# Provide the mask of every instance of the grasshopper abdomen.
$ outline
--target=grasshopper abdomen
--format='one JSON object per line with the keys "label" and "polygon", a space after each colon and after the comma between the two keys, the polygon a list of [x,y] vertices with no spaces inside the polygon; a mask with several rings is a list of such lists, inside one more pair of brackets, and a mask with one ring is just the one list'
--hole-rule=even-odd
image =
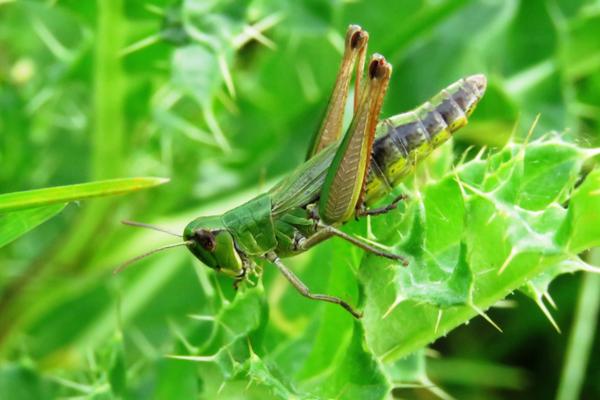
{"label": "grasshopper abdomen", "polygon": [[391,117],[381,122],[378,127],[377,137],[373,145],[371,165],[367,181],[365,201],[369,204],[374,203],[394,187],[412,171],[417,163],[450,138],[451,134],[466,124],[468,118],[483,95],[486,85],[486,81],[484,75],[475,75],[456,82],[444,89],[434,97],[412,111]]}

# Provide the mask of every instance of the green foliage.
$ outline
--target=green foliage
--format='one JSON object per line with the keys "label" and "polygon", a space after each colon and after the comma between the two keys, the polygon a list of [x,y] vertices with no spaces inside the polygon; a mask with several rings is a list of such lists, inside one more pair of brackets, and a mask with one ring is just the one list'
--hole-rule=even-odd
{"label": "green foliage", "polygon": [[62,211],[68,202],[96,197],[120,194],[140,190],[162,184],[169,180],[158,178],[124,178],[64,186],[1,194],[0,199],[0,247],[4,246]]}
{"label": "green foliage", "polygon": [[[600,75],[598,67],[598,5],[592,0],[478,0],[333,2],[312,0],[183,1],[64,0],[52,2],[0,1],[0,190],[0,200],[29,189],[126,176],[170,176],[170,185],[131,196],[82,202],[79,209],[63,205],[85,196],[60,190],[52,204],[36,195],[27,209],[17,209],[23,198],[0,217],[0,398],[321,398],[422,398],[427,395],[461,398],[554,398],[563,358],[562,399],[599,397],[592,371],[585,367],[600,362],[592,347],[599,289],[589,277],[579,295],[577,271],[594,271],[597,254],[577,256],[600,241],[600,173],[593,158],[600,143]],[[225,211],[260,193],[302,161],[332,85],[347,24],[358,23],[370,32],[369,52],[383,53],[395,68],[382,116],[407,111],[459,77],[481,72],[489,77],[488,92],[467,126],[399,189],[412,198],[390,215],[350,224],[343,229],[385,244],[411,258],[408,269],[390,264],[333,239],[288,262],[313,291],[340,296],[364,310],[365,318],[356,322],[340,308],[303,299],[267,264],[260,283],[234,293],[229,280],[201,266],[182,250],[158,254],[116,278],[110,273],[115,265],[172,240],[150,231],[125,229],[117,223],[123,218],[153,222],[179,232],[193,218]],[[580,303],[574,320],[577,336],[565,350],[576,300]],[[506,332],[501,336],[480,317],[485,311]],[[119,190],[113,181],[95,194]],[[546,317],[566,334],[555,335]],[[530,136],[528,130],[539,113],[539,122]],[[517,310],[498,308],[518,302]]]}
{"label": "green foliage", "polygon": [[[412,203],[402,217],[386,221],[382,229],[391,241],[398,237],[398,232],[406,232],[406,237],[397,247],[412,259],[409,269],[390,268],[389,263],[376,257],[367,257],[361,264],[361,277],[366,293],[365,321],[367,342],[377,355],[391,361],[414,352],[485,310],[514,291],[526,286],[535,291],[531,280],[550,273],[552,280],[558,273],[592,269],[577,257],[577,253],[594,246],[598,238],[595,234],[596,221],[592,218],[575,222],[577,210],[591,216],[595,214],[600,200],[588,195],[600,187],[596,179],[597,171],[592,172],[574,193],[566,210],[561,204],[569,199],[583,162],[595,153],[555,139],[546,139],[523,145],[512,144],[482,160],[478,157],[461,165],[438,181],[429,180],[419,188],[422,203]],[[581,247],[573,246],[576,237],[581,241]],[[569,262],[569,269],[556,268]]]}
{"label": "green foliage", "polygon": [[50,206],[33,208],[28,210],[16,211],[8,213],[0,214],[0,247],[1,247],[11,242],[52,217],[64,210],[65,204],[57,204]]}

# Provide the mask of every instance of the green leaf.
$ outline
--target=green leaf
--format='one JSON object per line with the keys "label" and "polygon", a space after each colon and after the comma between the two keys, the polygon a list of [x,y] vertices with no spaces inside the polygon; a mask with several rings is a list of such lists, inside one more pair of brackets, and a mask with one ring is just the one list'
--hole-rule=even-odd
{"label": "green leaf", "polygon": [[168,179],[151,177],[142,177],[138,178],[128,178],[114,179],[71,185],[45,188],[19,192],[6,193],[0,195],[0,213],[10,211],[19,210],[57,203],[62,203],[96,197],[122,194],[149,188],[163,184],[169,181]]}
{"label": "green leaf", "polygon": [[285,376],[282,376],[276,373],[272,366],[267,363],[253,352],[252,351],[249,358],[244,366],[244,370],[250,382],[262,385],[268,387],[271,393],[282,399],[299,398],[308,398],[308,397],[298,393],[287,380]]}
{"label": "green leaf", "polygon": [[66,204],[56,204],[51,206],[39,207],[18,211],[14,211],[2,214],[0,214],[0,247],[2,247],[18,238],[59,213],[63,210]]}
{"label": "green leaf", "polygon": [[[316,331],[311,337],[313,346],[323,351],[311,352],[304,361],[302,370],[296,375],[299,380],[309,382],[308,391],[314,387],[313,379],[330,371],[332,366],[338,363],[343,351],[353,334],[353,325],[351,319],[347,318],[347,312],[339,307],[330,307],[326,304],[320,304],[306,299],[307,306],[317,306],[317,313],[321,316]],[[357,287],[353,272],[347,265],[348,261],[346,256],[351,251],[346,244],[327,243],[315,250],[315,260],[328,260],[319,268],[322,279],[327,283],[322,289],[311,284],[313,291],[317,290],[342,297],[352,304],[356,304],[353,299],[357,298]]]}
{"label": "green leaf", "polygon": [[364,333],[361,325],[358,321],[354,321],[354,332],[350,342],[345,350],[344,355],[335,369],[331,374],[330,378],[322,387],[321,392],[328,394],[327,398],[376,400],[385,398],[391,389],[390,384],[382,371],[382,367],[380,363],[364,345]]}
{"label": "green leaf", "polygon": [[57,385],[43,379],[36,371],[31,368],[11,363],[5,363],[0,369],[0,398],[4,399],[23,400],[39,400],[52,399],[56,398],[57,392]]}
{"label": "green leaf", "polygon": [[187,398],[194,397],[198,391],[197,367],[192,363],[188,363],[177,360],[165,359],[157,363],[156,368],[156,373],[157,377],[154,398]]}
{"label": "green leaf", "polygon": [[110,346],[110,356],[107,368],[108,372],[108,378],[113,394],[118,397],[124,397],[127,392],[127,371],[126,367],[124,346],[122,336],[122,335],[119,331]]}
{"label": "green leaf", "polygon": [[588,248],[600,246],[600,169],[596,169],[588,175],[583,183],[576,189],[571,198],[569,204],[569,211],[566,219],[558,235],[557,240],[566,244],[573,253],[578,253]]}
{"label": "green leaf", "polygon": [[[514,291],[524,287],[547,286],[548,280],[560,273],[588,268],[583,262],[577,262],[577,252],[599,244],[598,215],[600,196],[596,196],[600,180],[597,172],[592,173],[573,195],[567,212],[561,205],[570,194],[585,158],[593,154],[561,140],[546,137],[529,144],[510,144],[483,160],[477,158],[457,167],[457,172],[421,187],[423,203],[409,205],[409,212],[396,222],[397,226],[406,226],[407,219],[411,221],[409,235],[398,243],[398,248],[411,259],[410,266],[404,269],[378,257],[366,256],[360,268],[360,277],[365,287],[366,301],[364,320],[367,342],[377,356],[392,361],[415,351],[485,310]],[[389,225],[386,232],[393,232],[384,242],[400,236]],[[561,235],[556,235],[557,229],[562,226]]]}
{"label": "green leaf", "polygon": [[425,383],[424,379],[426,378],[426,361],[424,348],[416,352],[394,362],[385,364],[385,370],[386,374],[392,382],[417,383]]}
{"label": "green leaf", "polygon": [[519,191],[518,203],[521,207],[531,210],[542,210],[554,202],[562,203],[568,195],[578,176],[582,163],[585,158],[582,150],[574,145],[569,145],[559,141],[555,147],[551,140],[542,145],[536,145],[526,151],[523,167],[523,176]]}
{"label": "green leaf", "polygon": [[176,49],[173,60],[173,85],[181,91],[191,96],[200,104],[205,107],[210,106],[215,93],[220,87],[222,83],[222,77],[216,55],[205,46],[194,44]]}

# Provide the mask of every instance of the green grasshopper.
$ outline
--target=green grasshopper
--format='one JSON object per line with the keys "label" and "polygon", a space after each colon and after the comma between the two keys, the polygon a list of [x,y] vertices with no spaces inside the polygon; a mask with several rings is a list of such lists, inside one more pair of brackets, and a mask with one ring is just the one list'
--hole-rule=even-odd
{"label": "green grasshopper", "polygon": [[[221,215],[198,217],[185,227],[182,242],[160,248],[126,262],[123,267],[142,257],[167,248],[183,245],[206,266],[233,277],[235,288],[251,274],[259,271],[256,260],[263,259],[275,266],[300,294],[310,299],[338,304],[358,319],[362,314],[340,298],[324,294],[315,294],[282,262],[282,258],[296,255],[335,235],[368,252],[408,265],[403,257],[386,251],[340,230],[340,226],[353,218],[382,214],[394,209],[403,196],[399,196],[386,206],[375,208],[370,207],[413,171],[417,163],[450,138],[451,134],[466,124],[469,117],[486,90],[486,78],[482,75],[474,75],[455,82],[430,100],[412,111],[377,122],[392,71],[391,66],[382,55],[374,54],[364,70],[368,33],[355,24],[347,29],[344,53],[332,94],[320,127],[313,138],[306,162],[267,192]],[[344,112],[353,72],[356,68],[353,120],[342,138]],[[145,224],[124,222],[135,226],[152,227]]]}

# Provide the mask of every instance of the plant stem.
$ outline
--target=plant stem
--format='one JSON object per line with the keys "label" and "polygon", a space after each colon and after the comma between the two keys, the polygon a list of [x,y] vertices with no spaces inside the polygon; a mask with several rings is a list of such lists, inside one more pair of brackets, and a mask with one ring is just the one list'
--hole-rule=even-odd
{"label": "plant stem", "polygon": [[[587,272],[583,275],[575,317],[569,339],[566,356],[566,360],[563,365],[563,369],[556,399],[559,400],[574,400],[580,398],[580,394],[591,349],[597,324],[598,312],[600,304],[600,275]],[[600,252],[596,251],[592,257],[596,259],[600,258]]]}
{"label": "plant stem", "polygon": [[93,155],[92,174],[95,179],[114,178],[121,173],[123,149],[123,74],[122,70],[120,52],[122,45],[122,0],[97,0],[98,9],[97,42],[94,66],[94,128],[92,136]]}
{"label": "plant stem", "polygon": [[[122,59],[119,53],[122,48],[124,30],[123,11],[123,0],[97,0],[97,19],[96,44],[94,57],[93,100],[93,112],[94,126],[91,137],[92,158],[90,167],[92,179],[103,179],[116,177],[123,173],[124,119],[123,113],[124,95],[124,75],[121,64]],[[68,269],[81,264],[81,259],[89,249],[89,243],[93,241],[99,229],[106,224],[107,216],[114,211],[115,203],[113,199],[92,202],[85,208],[71,231],[62,251],[58,252],[53,262],[64,266]]]}

